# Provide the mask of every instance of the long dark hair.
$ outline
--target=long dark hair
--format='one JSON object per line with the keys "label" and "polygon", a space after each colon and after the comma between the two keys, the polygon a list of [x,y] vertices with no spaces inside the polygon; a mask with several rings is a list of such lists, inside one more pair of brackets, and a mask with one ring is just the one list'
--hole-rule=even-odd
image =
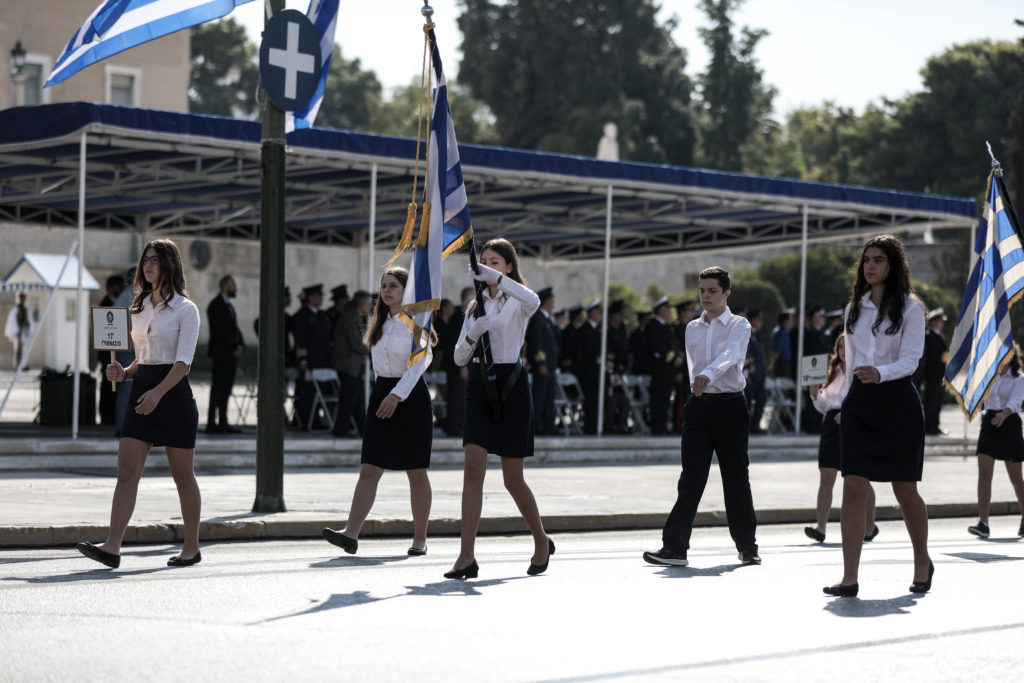
{"label": "long dark hair", "polygon": [[503,258],[506,262],[512,265],[512,272],[506,276],[522,284],[526,284],[521,272],[517,253],[511,242],[504,238],[499,237],[487,241],[480,250],[481,258],[484,251],[490,250],[493,251]]}
{"label": "long dark hair", "polygon": [[878,317],[871,327],[873,333],[877,333],[883,320],[889,318],[890,324],[884,332],[888,335],[896,335],[903,325],[903,311],[907,297],[917,298],[910,277],[910,268],[905,249],[897,238],[888,234],[880,234],[871,238],[865,243],[856,266],[856,274],[850,300],[850,310],[845,329],[846,332],[852,332],[860,314],[862,297],[871,290],[871,286],[864,277],[864,262],[867,250],[871,248],[877,248],[884,252],[888,261],[889,270],[886,280]]}
{"label": "long dark hair", "polygon": [[1015,341],[1012,345],[1010,357],[1005,367],[1006,370],[1010,371],[1013,376],[1019,376],[1021,373],[1021,363],[1020,358],[1021,350]]}
{"label": "long dark hair", "polygon": [[829,363],[825,385],[828,386],[835,378],[837,369],[841,366],[845,374],[845,363],[840,357],[840,349],[845,341],[845,333],[838,333]]}
{"label": "long dark hair", "polygon": [[[373,312],[367,331],[363,339],[364,344],[370,349],[381,339],[383,325],[390,313],[389,308],[380,300],[379,293],[375,300]],[[381,285],[384,278],[390,275],[396,278],[402,285],[404,289],[407,285],[409,273],[407,269],[397,266],[387,268],[381,277]],[[436,346],[438,339],[436,333],[431,325],[430,346]]]}
{"label": "long dark hair", "polygon": [[158,260],[159,272],[158,293],[163,299],[163,306],[167,307],[174,294],[178,294],[188,299],[180,252],[177,247],[170,239],[157,239],[149,242],[142,251],[135,273],[134,279],[132,284],[135,295],[131,308],[132,313],[141,312],[145,298],[153,292],[154,288],[145,278],[143,270],[143,260],[150,249],[154,250]]}

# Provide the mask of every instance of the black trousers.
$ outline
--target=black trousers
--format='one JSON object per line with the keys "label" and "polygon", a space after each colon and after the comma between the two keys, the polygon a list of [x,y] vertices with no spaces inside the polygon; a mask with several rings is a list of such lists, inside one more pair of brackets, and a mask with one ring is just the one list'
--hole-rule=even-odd
{"label": "black trousers", "polygon": [[730,534],[738,550],[757,552],[756,533],[756,521],[748,475],[748,433],[749,417],[743,396],[724,400],[714,400],[691,396],[684,408],[684,420],[681,440],[682,470],[677,486],[678,497],[663,529],[663,547],[676,551],[688,550],[694,519],[708,479],[713,454],[717,455],[722,478],[727,518]]}
{"label": "black trousers", "polygon": [[760,381],[752,380],[748,380],[745,390],[745,394],[748,411],[750,414],[750,428],[753,433],[759,432],[761,419],[763,414],[766,403],[766,387],[763,377]]}
{"label": "black trousers", "polygon": [[597,434],[599,398],[599,386],[600,378],[597,366],[592,370],[588,369],[580,373],[578,377],[583,394],[583,430],[585,434],[592,435]]}
{"label": "black trousers", "polygon": [[674,386],[674,379],[672,374],[667,370],[663,372],[656,372],[651,375],[649,406],[650,414],[650,426],[652,434],[659,435],[667,433],[668,416],[672,391]]}
{"label": "black trousers", "polygon": [[532,374],[532,382],[531,389],[533,398],[535,434],[555,434],[555,414],[554,410],[555,386],[555,377],[554,370],[549,369],[547,373],[541,373],[535,370]]}
{"label": "black trousers", "polygon": [[944,397],[944,390],[942,384],[942,377],[931,379],[927,379],[925,383],[923,401],[926,434],[937,434],[939,431],[939,419]]}
{"label": "black trousers", "polygon": [[237,359],[233,354],[226,356],[216,356],[212,358],[212,372],[210,396],[209,400],[207,426],[218,424],[217,416],[219,415],[219,424],[223,426],[228,425],[228,405],[235,380],[237,367]]}
{"label": "black trousers", "polygon": [[347,435],[354,419],[358,434],[362,437],[366,413],[364,382],[363,378],[354,377],[339,371],[339,398],[335,423],[332,435],[339,436]]}
{"label": "black trousers", "polygon": [[461,437],[463,433],[463,421],[465,409],[466,381],[462,377],[462,372],[465,368],[458,367],[447,372],[446,398],[447,410],[447,422],[445,428],[447,435]]}

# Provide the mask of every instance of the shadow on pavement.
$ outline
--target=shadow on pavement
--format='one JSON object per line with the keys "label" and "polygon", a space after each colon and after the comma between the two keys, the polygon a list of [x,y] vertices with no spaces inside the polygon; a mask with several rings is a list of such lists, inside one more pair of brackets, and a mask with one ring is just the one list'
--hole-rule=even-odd
{"label": "shadow on pavement", "polygon": [[944,553],[951,557],[956,557],[965,560],[982,563],[1010,561],[1019,561],[1024,560],[1022,557],[1014,557],[1003,555],[984,553],[965,552],[963,553]]}
{"label": "shadow on pavement", "polygon": [[161,567],[128,571],[117,570],[99,566],[95,568],[67,574],[48,576],[24,577],[1,577],[1,581],[22,582],[36,584],[67,583],[79,581],[86,581],[109,580],[125,578],[176,569],[172,567]]}
{"label": "shadow on pavement", "polygon": [[378,557],[367,557],[348,555],[342,555],[331,559],[313,563],[308,566],[312,568],[368,567],[377,566],[408,559],[407,555]]}
{"label": "shadow on pavement", "polygon": [[746,566],[739,564],[730,564],[704,568],[699,568],[691,566],[687,567],[663,567],[656,573],[663,578],[685,578],[708,577],[719,577]]}
{"label": "shadow on pavement", "polygon": [[896,598],[875,600],[863,600],[859,598],[833,598],[823,609],[839,617],[877,617],[895,614],[909,614],[908,608],[913,607],[922,594],[907,594]]}

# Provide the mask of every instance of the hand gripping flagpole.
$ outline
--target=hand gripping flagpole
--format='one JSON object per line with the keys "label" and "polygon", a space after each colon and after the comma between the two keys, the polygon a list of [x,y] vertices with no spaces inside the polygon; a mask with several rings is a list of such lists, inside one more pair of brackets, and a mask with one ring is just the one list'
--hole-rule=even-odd
{"label": "hand gripping flagpole", "polygon": [[[502,402],[499,392],[496,371],[488,332],[484,332],[478,341],[476,352],[482,371],[484,388],[490,404],[492,418],[496,421],[500,421],[502,414]],[[425,20],[424,29],[430,44],[431,59],[435,74],[439,77],[441,73],[441,64],[432,19],[434,9],[425,1],[421,13]],[[478,318],[485,315],[483,291],[485,286],[483,282],[474,280],[476,300],[473,315]],[[479,266],[476,255],[475,241],[472,233],[467,246],[470,265],[475,273],[480,274]]]}

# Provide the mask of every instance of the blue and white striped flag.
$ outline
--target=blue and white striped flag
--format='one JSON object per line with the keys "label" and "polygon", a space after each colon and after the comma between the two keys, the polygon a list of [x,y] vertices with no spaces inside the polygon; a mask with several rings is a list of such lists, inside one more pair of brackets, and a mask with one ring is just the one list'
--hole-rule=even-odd
{"label": "blue and white striped flag", "polygon": [[321,59],[322,67],[320,81],[314,94],[310,101],[304,109],[299,111],[286,113],[286,132],[311,127],[322,103],[335,41],[335,36],[339,4],[339,0],[311,0],[307,15],[316,29],[320,39]]}
{"label": "blue and white striped flag", "polygon": [[104,0],[91,14],[73,36],[57,60],[46,86],[60,83],[87,66],[123,51],[182,29],[188,28],[226,15],[236,7],[252,0]]}
{"label": "blue and white striped flag", "polygon": [[966,288],[962,305],[951,345],[945,376],[947,386],[952,389],[969,419],[973,419],[983,403],[1010,354],[1013,344],[1009,309],[1024,293],[1024,250],[1018,225],[1001,178],[994,171],[989,177],[986,202],[974,249],[977,259]]}
{"label": "blue and white striped flag", "polygon": [[[424,212],[429,212],[428,226],[421,226],[414,250],[408,283],[403,297],[403,312],[412,318],[406,322],[413,331],[413,345],[409,362],[410,367],[423,357],[429,344],[433,311],[440,307],[442,260],[466,246],[473,236],[467,195],[462,175],[459,152],[447,96],[447,87],[440,60],[433,45],[437,84],[429,133],[427,178],[424,201]],[[428,227],[427,234],[423,234],[424,227]]]}

